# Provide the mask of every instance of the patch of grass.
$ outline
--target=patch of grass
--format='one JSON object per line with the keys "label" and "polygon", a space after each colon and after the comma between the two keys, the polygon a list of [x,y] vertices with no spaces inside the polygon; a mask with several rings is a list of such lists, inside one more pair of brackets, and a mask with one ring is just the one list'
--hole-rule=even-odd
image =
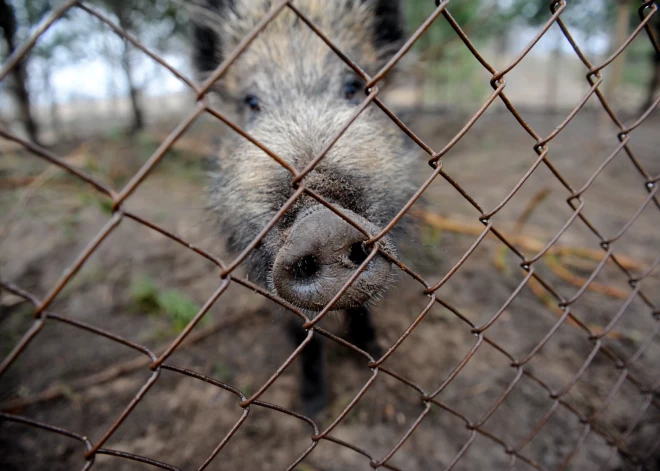
{"label": "patch of grass", "polygon": [[150,314],[162,314],[166,316],[176,332],[182,331],[198,312],[200,308],[197,303],[178,291],[174,290],[159,289],[150,277],[143,277],[131,283],[131,299],[133,300],[134,306],[138,311]]}
{"label": "patch of grass", "polygon": [[165,291],[159,294],[158,299],[159,304],[172,323],[175,330],[182,331],[193,318],[199,310],[199,306],[192,300],[179,292],[173,291]]}
{"label": "patch of grass", "polygon": [[142,277],[131,284],[131,298],[134,302],[134,306],[137,310],[149,313],[155,313],[159,308],[158,296],[159,292],[152,279],[148,277]]}
{"label": "patch of grass", "polygon": [[102,212],[109,215],[112,215],[113,211],[112,210],[112,202],[109,198],[101,197],[96,199],[96,201],[97,205]]}

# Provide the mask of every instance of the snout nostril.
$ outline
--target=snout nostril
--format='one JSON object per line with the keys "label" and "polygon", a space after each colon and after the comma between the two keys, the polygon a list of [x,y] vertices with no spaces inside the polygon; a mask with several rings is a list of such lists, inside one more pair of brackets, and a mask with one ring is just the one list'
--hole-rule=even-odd
{"label": "snout nostril", "polygon": [[357,242],[352,244],[350,248],[350,252],[348,257],[351,262],[357,265],[361,265],[367,258],[369,254],[366,250],[362,242]]}
{"label": "snout nostril", "polygon": [[[305,210],[297,216],[275,258],[268,276],[269,288],[280,297],[298,308],[320,313],[324,308],[338,310],[358,308],[377,298],[387,290],[391,278],[392,266],[386,255],[395,250],[388,236],[381,237],[378,242],[370,243],[367,235],[346,222],[329,209],[319,205]],[[380,233],[381,229],[363,217],[348,210],[343,210],[370,233]],[[366,269],[357,273],[362,264]]]}
{"label": "snout nostril", "polygon": [[319,264],[316,258],[312,255],[307,255],[300,258],[294,265],[292,271],[293,276],[296,280],[303,281],[307,281],[313,277],[319,270]]}

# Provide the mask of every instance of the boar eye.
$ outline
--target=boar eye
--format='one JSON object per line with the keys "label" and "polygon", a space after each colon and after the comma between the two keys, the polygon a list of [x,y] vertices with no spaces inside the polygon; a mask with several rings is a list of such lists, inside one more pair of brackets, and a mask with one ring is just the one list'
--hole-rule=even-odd
{"label": "boar eye", "polygon": [[252,111],[260,111],[260,102],[258,98],[256,96],[252,95],[247,95],[244,100],[244,103],[247,104]]}
{"label": "boar eye", "polygon": [[347,82],[346,82],[344,86],[344,90],[345,98],[348,100],[352,100],[360,89],[360,83],[356,80],[351,80]]}

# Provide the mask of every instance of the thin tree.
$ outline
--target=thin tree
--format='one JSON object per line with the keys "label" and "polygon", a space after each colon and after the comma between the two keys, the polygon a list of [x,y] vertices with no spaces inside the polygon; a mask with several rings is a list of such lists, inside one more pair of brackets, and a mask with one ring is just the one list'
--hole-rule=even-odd
{"label": "thin tree", "polygon": [[55,87],[53,85],[53,74],[57,67],[63,65],[69,65],[79,62],[85,58],[85,31],[79,28],[78,22],[65,17],[61,19],[49,36],[36,44],[32,51],[32,63],[40,69],[41,87],[48,102],[50,126],[59,140],[64,137],[65,130],[60,119]]}
{"label": "thin tree", "polygon": [[[97,0],[98,4],[113,15],[121,29],[131,34],[152,50],[159,52],[165,51],[173,38],[183,29],[183,25],[172,0]],[[131,123],[127,130],[130,135],[135,134],[144,128],[145,122],[143,106],[140,96],[145,83],[139,83],[135,73],[138,62],[136,49],[126,38],[120,36],[121,45],[118,56],[110,59],[119,64],[125,79],[131,104],[132,116]]]}
{"label": "thin tree", "polygon": [[650,58],[652,65],[652,75],[648,85],[646,97],[643,107],[643,110],[648,109],[652,104],[656,98],[656,92],[660,87],[660,20],[656,19],[652,27],[653,35],[654,41],[655,39],[654,47],[650,54]]}
{"label": "thin tree", "polygon": [[[618,0],[616,4],[615,13],[615,23],[614,34],[611,43],[611,52],[612,54],[624,43],[628,36],[631,19],[631,6],[628,0]],[[605,96],[609,99],[614,100],[616,91],[619,86],[623,76],[624,64],[625,66],[627,48],[625,48],[611,64],[611,72],[605,84]]]}
{"label": "thin tree", "polygon": [[[30,104],[30,96],[28,87],[27,64],[27,60],[24,58],[16,64],[11,73],[12,82],[10,89],[18,107],[19,119],[23,124],[29,139],[36,143],[38,142],[38,126],[33,116]],[[5,0],[0,0],[0,29],[2,29],[4,42],[6,43],[7,55],[11,55],[16,49],[20,41],[18,37],[19,27],[14,7]]]}

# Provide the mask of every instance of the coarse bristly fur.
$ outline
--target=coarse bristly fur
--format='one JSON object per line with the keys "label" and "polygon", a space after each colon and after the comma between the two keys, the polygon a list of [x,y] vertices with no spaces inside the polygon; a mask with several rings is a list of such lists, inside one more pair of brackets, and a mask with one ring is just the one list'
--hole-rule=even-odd
{"label": "coarse bristly fur", "polygon": [[[360,78],[292,11],[285,7],[254,40],[213,87],[221,99],[221,110],[232,111],[239,125],[252,136],[295,168],[302,169],[324,149],[348,121],[365,96]],[[402,207],[414,191],[411,165],[414,154],[401,131],[372,103],[347,130],[304,181],[305,185],[336,205],[361,216],[378,228],[384,227]],[[224,139],[218,151],[217,166],[210,194],[212,205],[228,238],[231,250],[240,250],[250,243],[294,192],[291,183],[292,175],[264,152],[241,136],[233,135]],[[404,42],[401,12],[397,0],[296,0],[295,5],[335,44],[370,75],[375,74]],[[201,78],[210,73],[279,2],[267,0],[207,0],[195,34],[195,62]],[[246,260],[251,278],[265,284],[273,291],[272,268],[277,252],[282,246],[300,213],[319,203],[303,194]],[[372,299],[380,298],[386,288],[385,284],[372,292]],[[346,90],[354,84],[358,87],[354,97]],[[389,235],[382,243],[393,247]]]}

